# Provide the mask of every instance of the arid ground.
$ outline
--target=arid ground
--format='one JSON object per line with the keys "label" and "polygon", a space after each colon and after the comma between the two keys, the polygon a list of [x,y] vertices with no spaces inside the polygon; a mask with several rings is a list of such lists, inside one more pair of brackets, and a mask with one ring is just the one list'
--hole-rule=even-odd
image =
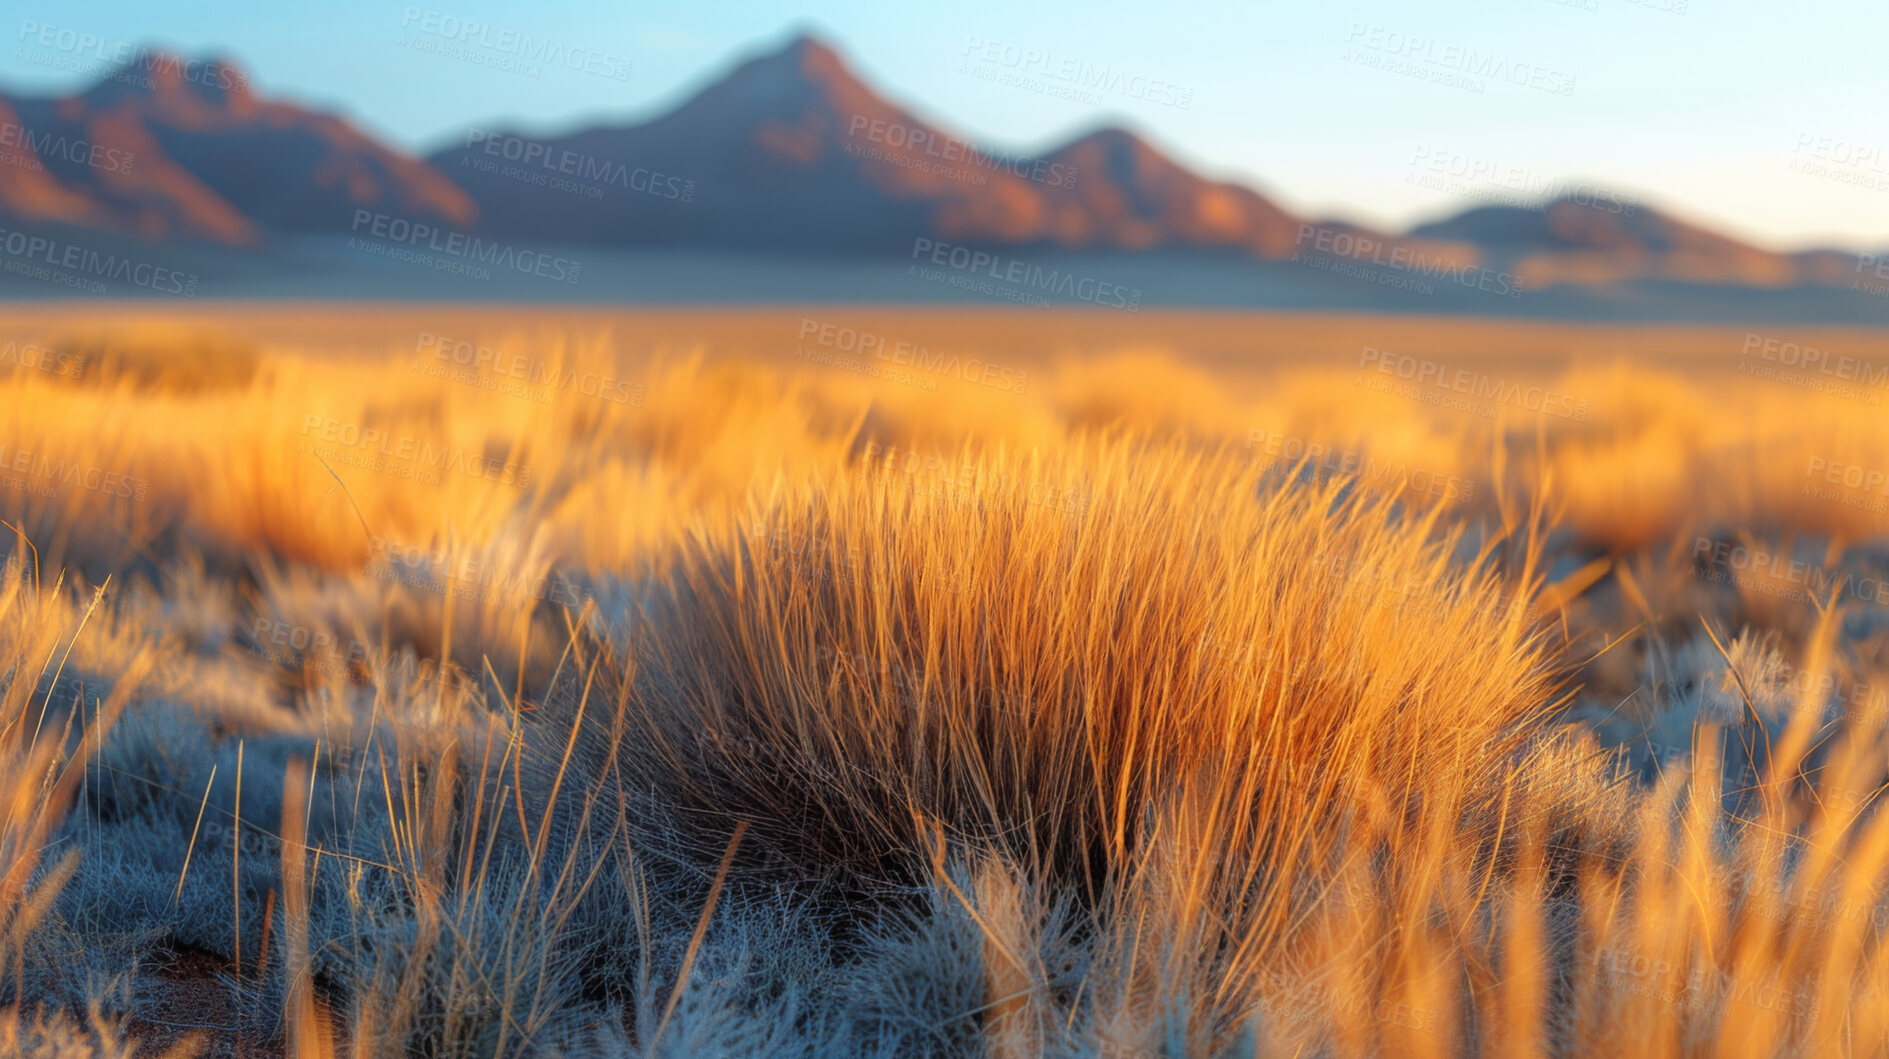
{"label": "arid ground", "polygon": [[1877,806],[1889,769],[1889,351],[1881,333],[1791,328],[1630,327],[1360,316],[786,308],[652,312],[292,304],[0,308],[0,1054],[1020,1056],[1879,1055],[1889,1048],[1889,820]]}

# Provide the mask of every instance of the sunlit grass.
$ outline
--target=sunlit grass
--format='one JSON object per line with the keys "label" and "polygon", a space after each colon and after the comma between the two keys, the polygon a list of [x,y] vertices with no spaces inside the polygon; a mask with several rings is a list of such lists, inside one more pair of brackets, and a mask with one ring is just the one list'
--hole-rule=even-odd
{"label": "sunlit grass", "polygon": [[[177,366],[179,338],[145,329],[88,345],[99,375],[6,377],[0,515],[17,528],[0,597],[0,1044],[68,1054],[166,1026],[176,1005],[222,997],[217,1034],[316,1054],[1752,1054],[1878,1054],[1889,1042],[1882,962],[1889,827],[1876,809],[1889,740],[1867,693],[1887,672],[1879,600],[1808,590],[1788,565],[1713,581],[1712,541],[1737,538],[1835,573],[1870,572],[1869,468],[1889,468],[1889,441],[1866,404],[1757,383],[1716,390],[1645,368],[1585,365],[1544,382],[1583,401],[1578,418],[1501,403],[1489,417],[1358,386],[1355,372],[1281,372],[1245,400],[1158,350],[1036,372],[1027,391],[898,387],[841,372],[692,353],[626,364],[603,337],[494,339],[565,372],[635,379],[635,401],[548,386],[549,401],[414,369],[416,354],[346,360],[220,343],[199,373]],[[1637,726],[1668,742],[1643,778],[1607,748]]]}

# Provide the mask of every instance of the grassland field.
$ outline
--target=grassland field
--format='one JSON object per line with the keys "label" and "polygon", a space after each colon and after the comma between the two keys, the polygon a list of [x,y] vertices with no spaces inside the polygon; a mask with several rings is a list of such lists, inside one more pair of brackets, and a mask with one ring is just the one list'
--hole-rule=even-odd
{"label": "grassland field", "polygon": [[1889,821],[1878,807],[1889,769],[1889,346],[1869,330],[1198,313],[967,312],[824,306],[647,311],[286,303],[0,307],[0,1054],[1173,1056],[1880,1055],[1889,1049]]}

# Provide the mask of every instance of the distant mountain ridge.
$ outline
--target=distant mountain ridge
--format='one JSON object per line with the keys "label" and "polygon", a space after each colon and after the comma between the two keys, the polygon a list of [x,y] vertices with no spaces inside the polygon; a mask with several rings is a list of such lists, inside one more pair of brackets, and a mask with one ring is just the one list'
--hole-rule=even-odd
{"label": "distant mountain ridge", "polygon": [[1558,283],[1608,282],[1651,278],[1731,285],[1774,287],[1813,282],[1847,282],[1845,272],[1855,273],[1858,257],[1829,251],[1778,254],[1613,197],[1587,198],[1564,196],[1535,207],[1477,206],[1442,221],[1416,226],[1410,236],[1473,244],[1483,252],[1488,267],[1510,272],[1535,289]]}
{"label": "distant mountain ridge", "polygon": [[607,243],[690,244],[784,251],[910,251],[917,236],[954,242],[1138,250],[1162,247],[1231,248],[1275,257],[1289,251],[1300,221],[1249,188],[1202,180],[1123,129],[1102,129],[1037,156],[990,151],[882,98],[857,78],[837,53],[815,39],[799,38],[780,50],[748,60],[673,111],[643,124],[594,127],[560,137],[535,137],[509,130],[472,130],[462,142],[427,159],[466,188],[479,206],[484,225],[500,234]]}
{"label": "distant mountain ridge", "polygon": [[141,239],[263,248],[276,238],[355,231],[363,211],[447,230],[547,243],[819,253],[914,254],[921,242],[1090,251],[1202,251],[1280,260],[1298,255],[1341,260],[1368,246],[1371,264],[1411,259],[1474,266],[1531,288],[1654,280],[1762,287],[1852,283],[1859,258],[1831,250],[1781,255],[1620,200],[1557,199],[1537,206],[1479,206],[1400,235],[1298,217],[1250,187],[1199,176],[1129,130],[1105,126],[1037,154],[993,151],[878,95],[828,44],[803,36],[747,59],[666,114],[632,124],[600,124],[553,137],[482,125],[422,159],[382,145],[343,118],[255,96],[243,74],[223,59],[188,63],[155,51],[134,59],[138,76],[108,76],[83,93],[57,98],[0,97],[0,223],[10,227],[61,226]]}
{"label": "distant mountain ridge", "polygon": [[474,224],[477,208],[463,190],[428,165],[380,144],[344,120],[290,104],[262,101],[252,94],[247,79],[223,62],[186,63],[160,53],[143,53],[126,66],[136,77],[107,76],[82,94],[60,98],[0,97],[0,214],[13,221],[60,223],[153,241],[179,239],[234,246],[255,246],[268,234],[344,231],[355,208],[367,204],[446,224]]}

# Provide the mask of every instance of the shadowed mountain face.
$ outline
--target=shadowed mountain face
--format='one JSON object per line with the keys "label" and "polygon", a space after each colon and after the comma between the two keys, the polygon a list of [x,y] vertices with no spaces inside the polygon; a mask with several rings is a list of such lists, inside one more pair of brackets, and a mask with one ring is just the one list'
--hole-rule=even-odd
{"label": "shadowed mountain face", "polygon": [[1200,180],[1127,131],[1104,129],[1040,156],[984,149],[876,95],[827,46],[804,36],[780,50],[748,61],[667,115],[641,125],[595,127],[552,139],[478,128],[429,159],[473,194],[488,228],[506,234],[610,243],[691,243],[788,251],[913,250],[915,239],[1088,248],[1228,247],[1275,255],[1290,246],[1298,221],[1250,189]]}
{"label": "shadowed mountain face", "polygon": [[1021,232],[1035,225],[1026,196],[996,194],[931,170],[954,140],[866,90],[830,49],[803,39],[780,52],[750,61],[665,116],[640,125],[594,127],[561,137],[535,137],[498,129],[472,129],[459,144],[430,156],[430,162],[465,187],[477,202],[485,229],[500,234],[608,244],[676,244],[821,249],[909,249],[915,235],[977,216],[982,223]]}
{"label": "shadowed mountain face", "polygon": [[383,146],[340,118],[255,97],[244,74],[226,63],[193,61],[147,52],[82,94],[60,98],[0,99],[0,211],[17,223],[64,223],[156,241],[175,238],[239,246],[256,244],[269,232],[297,233],[347,231],[358,208],[444,225],[471,225],[477,213],[466,193],[426,164]]}
{"label": "shadowed mountain face", "polygon": [[1239,248],[1271,258],[1292,252],[1301,221],[1251,189],[1236,184],[1207,181],[1179,165],[1131,133],[1118,129],[1104,129],[1076,140],[1052,153],[1052,157],[1087,176],[1070,201],[1055,203],[1053,237],[1064,245],[1117,247],[1131,249],[1178,246]]}

